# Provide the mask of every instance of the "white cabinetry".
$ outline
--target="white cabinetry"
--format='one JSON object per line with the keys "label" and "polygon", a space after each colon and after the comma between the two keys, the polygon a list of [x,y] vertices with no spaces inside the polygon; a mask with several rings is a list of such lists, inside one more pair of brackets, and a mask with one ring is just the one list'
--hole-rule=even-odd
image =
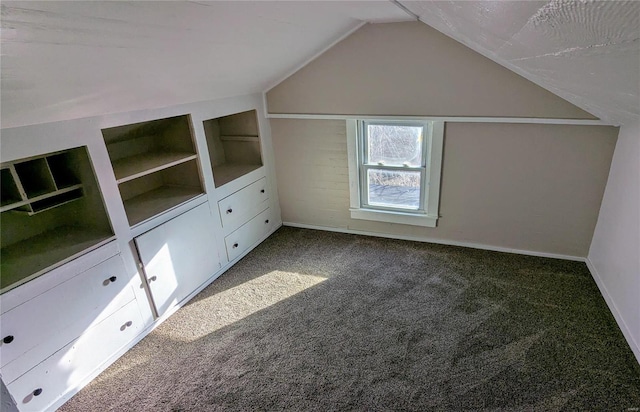
{"label": "white cabinetry", "polygon": [[74,387],[98,368],[115,353],[134,339],[142,330],[144,325],[136,302],[132,301],[85,333],[81,337],[65,346],[23,375],[7,385],[20,411],[50,410],[51,405],[70,389]]}
{"label": "white cabinetry", "polygon": [[153,325],[162,321],[255,246],[281,224],[275,186],[269,129],[259,126],[264,120],[261,96],[257,95],[146,111],[110,115],[3,130],[0,170],[1,260],[0,376],[21,412],[53,410],[69,398],[147,333]]}
{"label": "white cabinetry", "polygon": [[267,189],[266,178],[261,178],[255,182],[223,199],[218,202],[218,209],[225,234],[229,233],[248,221],[264,209],[268,207],[269,194]]}
{"label": "white cabinetry", "polygon": [[266,209],[261,213],[253,218],[229,235],[225,237],[226,248],[229,261],[233,261],[245,251],[254,245],[270,232],[273,225],[273,219],[270,209]]}
{"label": "white cabinetry", "polygon": [[103,363],[138,335],[144,326],[133,288],[134,280],[125,271],[121,257],[114,243],[103,246],[108,255],[102,250],[96,250],[52,271],[47,275],[12,290],[3,295],[3,310],[0,329],[2,336],[0,356],[2,378],[21,411],[45,410],[92,373]]}
{"label": "white cabinetry", "polygon": [[204,203],[185,213],[135,238],[135,241],[158,315],[162,315],[170,308],[181,302],[199,287],[212,278],[221,267],[214,236],[215,228],[208,203]]}

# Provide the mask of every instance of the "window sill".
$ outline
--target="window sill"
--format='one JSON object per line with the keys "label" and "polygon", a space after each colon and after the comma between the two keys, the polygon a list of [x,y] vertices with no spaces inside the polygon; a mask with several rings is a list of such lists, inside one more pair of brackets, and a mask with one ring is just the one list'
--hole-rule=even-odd
{"label": "window sill", "polygon": [[370,209],[354,208],[350,208],[351,218],[355,219],[376,221],[383,222],[409,225],[427,227],[436,227],[437,225],[438,217],[433,215],[418,215],[410,213],[405,213],[393,211],[387,211]]}

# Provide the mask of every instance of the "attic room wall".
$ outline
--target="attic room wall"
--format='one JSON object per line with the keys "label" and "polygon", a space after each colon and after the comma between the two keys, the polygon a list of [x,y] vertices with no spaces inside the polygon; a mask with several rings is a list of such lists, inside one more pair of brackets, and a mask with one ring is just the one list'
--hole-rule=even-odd
{"label": "attic room wall", "polygon": [[[575,257],[586,257],[594,230],[617,135],[617,128],[605,126],[584,126],[488,123],[446,123],[439,221],[437,229],[350,219],[345,120],[271,119],[283,222],[444,242],[461,242],[485,246]],[[272,89],[266,94],[269,113],[361,115],[575,118],[593,119],[591,115],[420,22],[366,25]]]}
{"label": "attic room wall", "polygon": [[403,22],[401,23],[367,24],[352,34],[269,91],[266,95],[269,113],[302,114],[339,114],[444,116],[508,117],[595,119],[592,115],[420,22]]}
{"label": "attic room wall", "polygon": [[280,202],[284,222],[343,230],[361,231],[427,240],[467,243],[584,258],[588,252],[599,209],[616,140],[617,129],[611,127],[473,123],[446,123],[440,206],[440,218],[437,229],[351,219],[349,211],[349,186],[346,138],[346,124],[344,120],[309,120],[271,119]]}
{"label": "attic room wall", "polygon": [[640,307],[637,302],[640,291],[640,218],[640,122],[636,120],[635,124],[627,124],[621,127],[597,224],[588,257],[591,271],[635,354],[640,363]]}

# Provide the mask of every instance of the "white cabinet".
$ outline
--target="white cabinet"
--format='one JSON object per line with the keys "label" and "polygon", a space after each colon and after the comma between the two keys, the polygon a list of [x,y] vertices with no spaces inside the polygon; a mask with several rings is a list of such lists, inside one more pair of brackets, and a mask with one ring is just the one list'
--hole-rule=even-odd
{"label": "white cabinet", "polygon": [[7,385],[20,411],[39,411],[50,410],[52,405],[72,388],[81,384],[83,380],[92,375],[103,363],[135,338],[143,329],[144,325],[136,302],[132,301],[85,333],[81,337],[65,346],[59,350],[32,369]]}
{"label": "white cabinet", "polygon": [[229,233],[245,223],[267,207],[267,201],[270,197],[267,189],[266,178],[262,178],[218,202],[218,208],[223,228],[225,234]]}
{"label": "white cabinet", "polygon": [[177,217],[135,238],[135,241],[157,312],[159,316],[183,300],[199,287],[214,276],[221,267],[214,236],[215,228],[208,203],[204,203]]}
{"label": "white cabinet", "polygon": [[123,261],[116,244],[113,242],[59,267],[43,276],[4,294],[0,327],[2,342],[0,346],[0,374],[21,411],[46,410],[57,400],[74,389],[119,350],[134,340],[145,327],[133,286],[139,284],[125,270]]}
{"label": "white cabinet", "polygon": [[0,363],[5,381],[9,382],[61,347],[67,344],[127,303],[136,298],[125,272],[120,255],[116,255],[81,274],[34,298],[2,314],[2,335],[3,343],[0,347]]}
{"label": "white cabinet", "polygon": [[233,261],[244,252],[255,244],[268,234],[273,226],[273,219],[271,209],[266,209],[258,215],[253,218],[225,238],[225,243],[229,261]]}

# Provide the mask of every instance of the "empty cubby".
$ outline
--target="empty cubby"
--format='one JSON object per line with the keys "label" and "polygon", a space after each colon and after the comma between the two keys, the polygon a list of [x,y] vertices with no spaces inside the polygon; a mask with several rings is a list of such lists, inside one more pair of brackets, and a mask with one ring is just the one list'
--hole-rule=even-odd
{"label": "empty cubby", "polygon": [[209,120],[203,122],[211,164],[215,186],[219,187],[252,171],[262,167],[261,144],[256,111],[252,110]]}

